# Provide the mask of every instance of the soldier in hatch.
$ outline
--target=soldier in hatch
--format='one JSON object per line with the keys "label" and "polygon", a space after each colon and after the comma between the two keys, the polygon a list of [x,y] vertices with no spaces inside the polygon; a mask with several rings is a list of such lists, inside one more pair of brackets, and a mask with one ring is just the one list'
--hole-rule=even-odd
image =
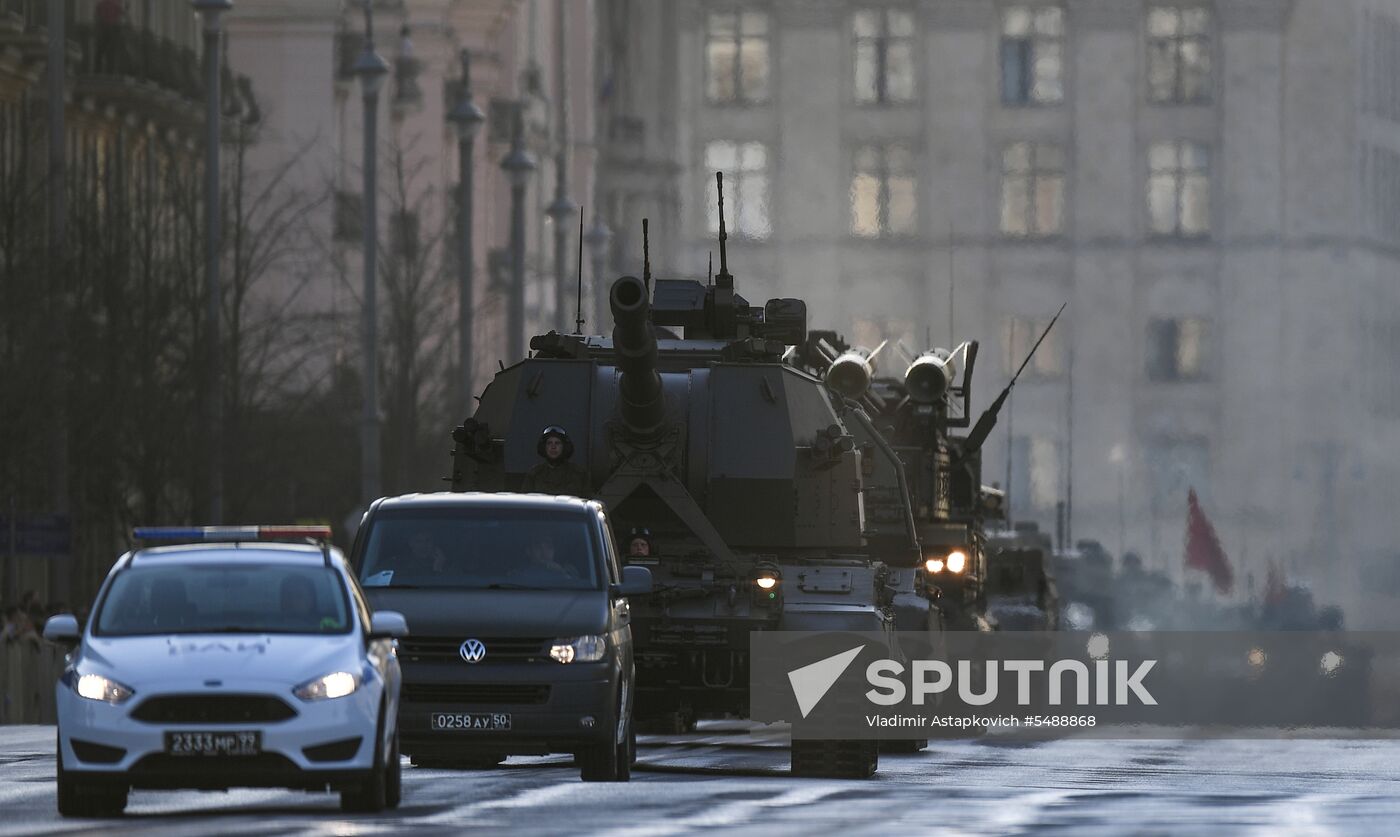
{"label": "soldier in hatch", "polygon": [[627,553],[627,558],[646,558],[651,557],[656,553],[652,535],[649,529],[644,527],[632,528],[629,534]]}
{"label": "soldier in hatch", "polygon": [[587,497],[591,492],[587,473],[584,468],[569,461],[575,449],[566,431],[561,426],[549,426],[542,431],[536,452],[545,460],[528,471],[522,483],[521,491]]}

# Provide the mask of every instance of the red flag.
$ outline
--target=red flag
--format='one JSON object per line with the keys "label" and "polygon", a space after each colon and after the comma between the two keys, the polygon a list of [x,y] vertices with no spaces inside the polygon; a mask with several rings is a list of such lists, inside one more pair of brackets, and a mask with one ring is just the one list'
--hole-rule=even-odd
{"label": "red flag", "polygon": [[1233,573],[1213,526],[1201,508],[1195,490],[1191,488],[1188,494],[1188,512],[1185,560],[1186,567],[1204,571],[1209,575],[1218,591],[1227,594],[1231,592],[1233,585]]}

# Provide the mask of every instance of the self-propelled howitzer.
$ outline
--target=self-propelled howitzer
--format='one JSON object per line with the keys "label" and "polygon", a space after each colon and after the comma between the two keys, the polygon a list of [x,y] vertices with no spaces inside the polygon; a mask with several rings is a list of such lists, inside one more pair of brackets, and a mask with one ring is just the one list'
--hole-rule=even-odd
{"label": "self-propelled howitzer", "polygon": [[[785,352],[805,338],[806,308],[800,300],[775,298],[762,307],[748,306],[723,266],[711,285],[691,280],[657,280],[651,288],[634,277],[622,277],[611,288],[610,303],[615,324],[611,337],[550,333],[532,339],[533,356],[501,371],[485,389],[475,414],[454,432],[454,490],[514,491],[538,460],[534,445],[542,427],[557,425],[567,430],[596,497],[605,502],[618,535],[640,526],[649,530],[654,553],[622,560],[649,565],[657,591],[632,601],[639,716],[687,726],[696,716],[748,715],[749,632],[759,630],[893,630],[897,600],[926,602],[914,588],[921,553],[911,527],[902,546],[871,551],[862,504],[864,461],[873,456],[884,469],[901,467],[892,450],[859,449],[821,380],[782,361]],[[876,766],[875,742],[798,742],[792,755],[796,773],[868,776]]]}

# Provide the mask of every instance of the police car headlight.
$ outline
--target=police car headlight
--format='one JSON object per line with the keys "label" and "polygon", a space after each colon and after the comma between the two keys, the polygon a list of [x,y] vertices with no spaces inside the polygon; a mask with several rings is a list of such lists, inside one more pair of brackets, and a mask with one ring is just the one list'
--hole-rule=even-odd
{"label": "police car headlight", "polygon": [[597,635],[587,635],[578,637],[557,639],[552,646],[550,653],[551,658],[561,663],[584,662],[596,662],[604,658],[607,645],[605,637]]}
{"label": "police car headlight", "polygon": [[354,674],[342,671],[325,675],[297,686],[292,692],[303,701],[312,701],[341,698],[352,694],[359,688],[361,681],[360,677]]}
{"label": "police car headlight", "polygon": [[98,674],[84,674],[77,679],[74,685],[75,692],[83,698],[104,702],[115,705],[121,704],[133,696],[134,690],[118,682]]}

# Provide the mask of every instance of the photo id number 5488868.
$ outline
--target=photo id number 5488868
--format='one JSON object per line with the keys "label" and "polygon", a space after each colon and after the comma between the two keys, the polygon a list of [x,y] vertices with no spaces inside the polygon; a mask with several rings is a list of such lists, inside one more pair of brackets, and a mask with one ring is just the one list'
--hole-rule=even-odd
{"label": "photo id number 5488868", "polygon": [[506,731],[512,728],[511,713],[431,713],[431,730],[466,731]]}

